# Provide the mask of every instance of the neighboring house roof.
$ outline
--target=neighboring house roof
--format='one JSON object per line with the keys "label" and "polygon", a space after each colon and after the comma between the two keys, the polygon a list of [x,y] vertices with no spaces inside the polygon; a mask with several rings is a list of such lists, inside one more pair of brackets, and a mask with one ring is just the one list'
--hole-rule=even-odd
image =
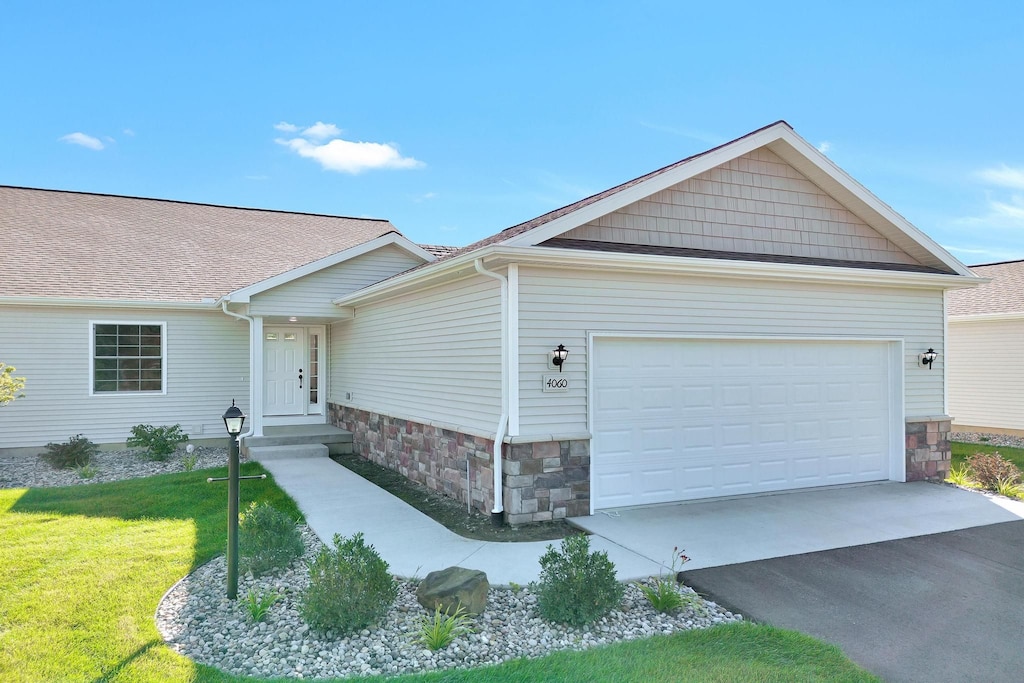
{"label": "neighboring house roof", "polygon": [[88,193],[0,186],[0,282],[0,297],[10,297],[169,302],[197,302],[221,296],[389,234],[402,235],[386,220],[342,217]]}
{"label": "neighboring house roof", "polygon": [[971,289],[954,290],[949,293],[947,308],[949,316],[960,316],[1008,313],[1024,313],[1024,260],[1018,260],[971,266],[970,270],[977,275],[992,280]]}
{"label": "neighboring house roof", "polygon": [[419,244],[419,247],[438,258],[444,258],[457,252],[461,249],[460,247],[436,245]]}

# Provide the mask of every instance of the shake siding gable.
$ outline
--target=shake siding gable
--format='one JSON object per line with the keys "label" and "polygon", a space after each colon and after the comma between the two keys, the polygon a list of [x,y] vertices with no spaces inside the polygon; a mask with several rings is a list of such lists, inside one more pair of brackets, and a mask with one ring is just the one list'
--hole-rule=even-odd
{"label": "shake siding gable", "polygon": [[[943,415],[943,315],[941,291],[833,285],[719,280],[679,276],[559,270],[521,266],[519,299],[520,355],[520,432],[523,437],[587,431],[587,345],[589,332],[650,333],[666,335],[816,337],[860,337],[904,339],[905,409],[907,417]],[[542,393],[541,376],[548,372],[545,355],[560,342],[571,350],[563,374],[571,381],[567,393]],[[941,353],[933,371],[917,369],[917,354],[931,346]]]}
{"label": "shake siding gable", "polygon": [[880,234],[771,151],[763,148],[740,157],[566,233],[561,237],[573,239],[736,252],[918,265],[916,260]]}
{"label": "shake siding gable", "polygon": [[250,315],[280,316],[322,317],[337,318],[339,309],[330,302],[334,299],[375,283],[420,264],[422,260],[395,246],[388,245],[312,274],[252,296],[250,306]]}
{"label": "shake siding gable", "polygon": [[[63,441],[80,432],[97,443],[123,443],[135,424],[180,425],[193,438],[222,438],[224,433],[221,415],[233,398],[244,411],[248,411],[248,326],[217,311],[200,312],[44,307],[0,307],[0,357],[28,379],[24,397],[0,409],[0,448],[37,447],[44,443]],[[90,395],[90,321],[109,320],[146,323],[165,323],[166,394],[117,393]]]}
{"label": "shake siding gable", "polygon": [[951,319],[949,323],[949,344],[948,359],[950,415],[957,426],[986,427],[1002,429],[1024,430],[1024,366],[1020,363],[1024,352],[1024,319],[989,321],[966,321]]}
{"label": "shake siding gable", "polygon": [[330,326],[331,362],[330,402],[420,422],[457,426],[481,434],[493,434],[501,410],[501,329],[499,284],[482,276],[474,276],[355,309],[354,318]]}

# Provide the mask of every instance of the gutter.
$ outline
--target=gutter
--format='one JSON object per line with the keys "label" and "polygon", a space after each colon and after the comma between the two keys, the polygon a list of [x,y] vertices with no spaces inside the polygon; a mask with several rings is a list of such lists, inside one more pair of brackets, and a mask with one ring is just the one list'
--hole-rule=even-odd
{"label": "gutter", "polygon": [[[251,317],[230,311],[228,308],[229,299],[221,299],[222,310],[226,315],[247,321],[249,325],[250,341],[250,371],[249,380],[250,388],[249,402],[250,410],[255,404],[254,398],[255,384],[255,375],[254,371],[255,361],[253,352],[254,344],[254,321]],[[236,438],[240,445],[243,439],[254,435],[255,425],[255,418],[249,422],[250,426],[248,430]]]}
{"label": "gutter", "polygon": [[[496,430],[493,448],[494,504],[491,515],[492,524],[499,527],[503,522],[502,449],[509,418],[510,403],[508,390],[509,386],[508,310],[509,284],[506,277],[485,269],[481,258],[474,260],[474,267],[479,274],[490,277],[499,281],[501,294],[501,323],[502,335],[501,354],[502,358],[501,389],[502,412]],[[471,493],[467,489],[467,496]]]}

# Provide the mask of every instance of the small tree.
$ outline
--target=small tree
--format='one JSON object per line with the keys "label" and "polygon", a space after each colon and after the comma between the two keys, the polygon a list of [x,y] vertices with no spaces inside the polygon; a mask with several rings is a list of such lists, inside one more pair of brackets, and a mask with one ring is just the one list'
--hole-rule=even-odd
{"label": "small tree", "polygon": [[0,361],[0,406],[6,405],[12,402],[16,399],[25,396],[22,392],[26,382],[25,377],[16,377],[12,375],[16,368]]}

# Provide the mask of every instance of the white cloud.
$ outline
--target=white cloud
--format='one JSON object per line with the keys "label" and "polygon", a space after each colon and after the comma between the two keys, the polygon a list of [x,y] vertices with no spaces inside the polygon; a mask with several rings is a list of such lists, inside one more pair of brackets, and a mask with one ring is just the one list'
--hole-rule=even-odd
{"label": "white cloud", "polygon": [[301,134],[303,137],[310,138],[317,140],[324,140],[339,137],[343,132],[334,124],[319,122],[303,130]]}
{"label": "white cloud", "polygon": [[374,169],[409,169],[423,167],[424,163],[411,157],[403,157],[395,146],[391,144],[367,142],[355,142],[337,138],[323,144],[318,144],[302,138],[283,139],[279,138],[275,142],[287,147],[303,157],[312,159],[321,165],[323,169],[353,174],[357,174]]}
{"label": "white cloud", "polygon": [[122,131],[124,135],[130,137],[134,137],[136,134],[134,130],[129,128],[127,128]]}
{"label": "white cloud", "polygon": [[427,192],[413,197],[413,201],[417,203],[421,203],[435,198],[439,195],[434,192]]}
{"label": "white cloud", "polygon": [[75,132],[61,137],[59,140],[67,143],[82,146],[97,151],[105,149],[102,141],[95,137],[79,132]]}
{"label": "white cloud", "polygon": [[641,120],[637,122],[643,127],[653,130],[666,133],[677,136],[693,139],[706,144],[715,145],[721,144],[724,140],[722,136],[702,130],[682,127],[671,126],[656,124]]}
{"label": "white cloud", "polygon": [[998,186],[1019,189],[1024,189],[1024,168],[1016,168],[1001,164],[1000,166],[982,170],[977,173],[978,177],[987,182]]}
{"label": "white cloud", "polygon": [[831,148],[831,143],[828,141],[823,141],[818,145],[817,150],[823,154],[827,154]]}
{"label": "white cloud", "polygon": [[288,133],[297,133],[300,129],[299,127],[293,124],[283,121],[282,121],[274,125],[274,128],[277,130]]}

